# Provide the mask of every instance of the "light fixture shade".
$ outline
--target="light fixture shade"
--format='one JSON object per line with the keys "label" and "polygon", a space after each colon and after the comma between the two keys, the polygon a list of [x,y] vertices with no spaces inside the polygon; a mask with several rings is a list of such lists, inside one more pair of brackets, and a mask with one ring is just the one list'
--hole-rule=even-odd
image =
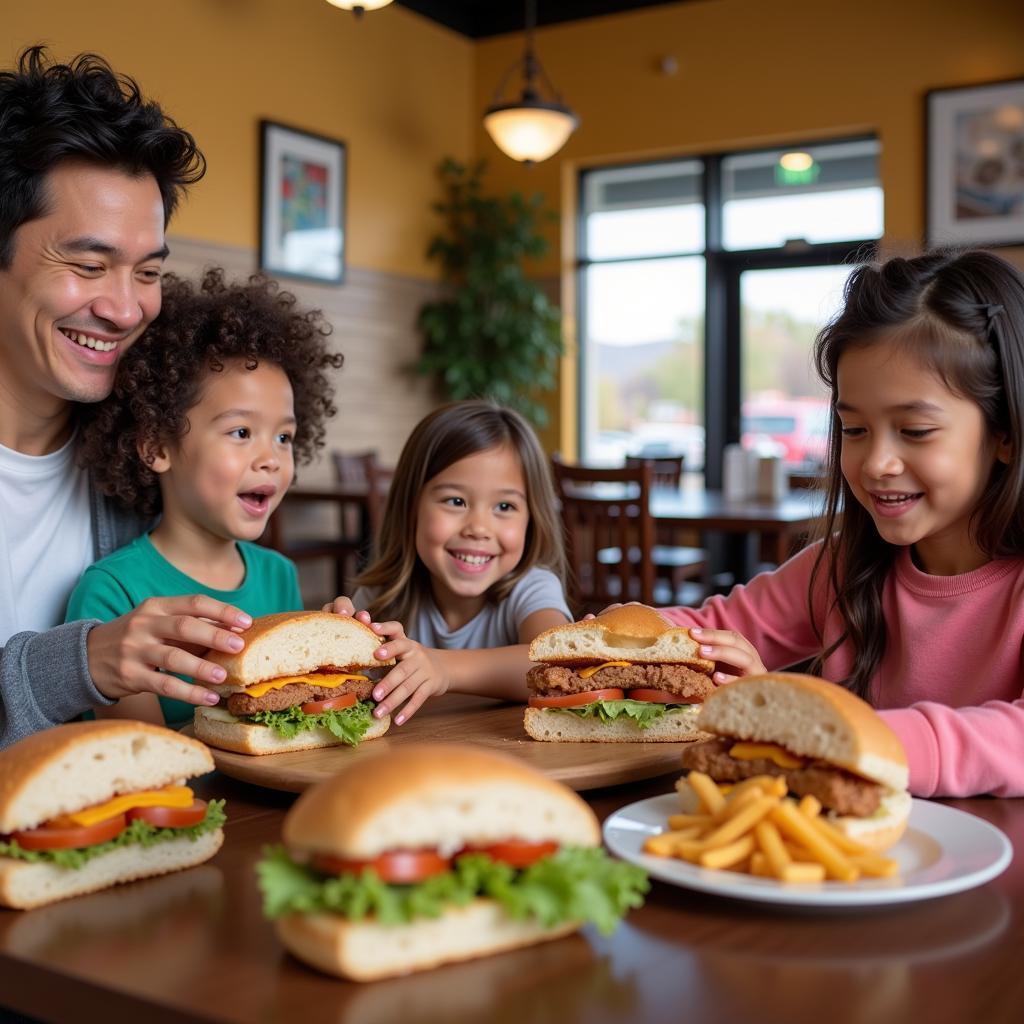
{"label": "light fixture shade", "polygon": [[377,10],[390,4],[393,0],[327,0],[328,3],[339,8],[350,11],[358,9],[359,12]]}
{"label": "light fixture shade", "polygon": [[485,112],[483,120],[484,126],[493,141],[504,153],[513,159],[529,163],[546,160],[563,147],[579,123],[578,118],[565,106],[531,101],[525,98],[518,103],[492,106]]}

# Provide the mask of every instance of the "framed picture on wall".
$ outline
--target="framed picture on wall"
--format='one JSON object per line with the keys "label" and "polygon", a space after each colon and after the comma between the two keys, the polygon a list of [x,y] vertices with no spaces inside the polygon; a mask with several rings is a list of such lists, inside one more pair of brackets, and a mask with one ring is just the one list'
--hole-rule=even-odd
{"label": "framed picture on wall", "polygon": [[1024,244],[1024,78],[975,86],[932,90],[926,96],[927,144],[927,232],[929,244],[978,245]]}
{"label": "framed picture on wall", "polygon": [[261,201],[259,266],[269,274],[329,283],[343,282],[345,262],[345,209],[346,145],[342,142],[265,120],[261,122]]}

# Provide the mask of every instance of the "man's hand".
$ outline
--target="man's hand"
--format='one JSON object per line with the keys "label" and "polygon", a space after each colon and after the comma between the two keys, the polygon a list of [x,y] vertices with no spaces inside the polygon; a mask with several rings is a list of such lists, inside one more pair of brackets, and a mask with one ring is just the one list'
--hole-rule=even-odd
{"label": "man's hand", "polygon": [[210,648],[227,653],[236,653],[244,647],[244,640],[234,632],[251,626],[252,618],[237,608],[204,595],[148,599],[127,614],[93,628],[86,637],[89,671],[96,686],[107,698],[116,699],[132,694],[149,692],[195,704],[215,705],[220,697],[201,686],[186,683],[170,673],[177,673],[191,677],[197,682],[222,682],[226,675],[222,668],[202,659],[199,655]]}

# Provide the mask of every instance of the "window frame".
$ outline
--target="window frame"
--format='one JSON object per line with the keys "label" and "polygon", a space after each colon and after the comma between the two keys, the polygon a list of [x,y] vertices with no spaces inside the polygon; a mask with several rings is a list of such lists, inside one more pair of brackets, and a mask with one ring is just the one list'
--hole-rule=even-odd
{"label": "window frame", "polygon": [[[585,392],[589,354],[587,343],[587,269],[596,265],[703,256],[705,262],[704,365],[705,464],[703,469],[706,487],[716,490],[722,486],[722,457],[725,445],[740,441],[742,391],[740,293],[740,275],[747,270],[853,265],[875,258],[881,239],[857,239],[819,243],[795,242],[779,247],[744,250],[726,250],[723,246],[722,160],[735,155],[781,149],[800,149],[837,143],[879,140],[875,135],[862,135],[711,153],[678,155],[649,161],[633,161],[579,169],[577,187],[575,284],[578,333],[575,386],[577,390],[576,415],[577,447],[581,452],[586,435],[588,403]],[[705,245],[703,251],[684,250],[649,255],[592,259],[586,256],[586,175],[624,168],[675,163],[682,161],[702,163],[702,192],[705,220]]]}

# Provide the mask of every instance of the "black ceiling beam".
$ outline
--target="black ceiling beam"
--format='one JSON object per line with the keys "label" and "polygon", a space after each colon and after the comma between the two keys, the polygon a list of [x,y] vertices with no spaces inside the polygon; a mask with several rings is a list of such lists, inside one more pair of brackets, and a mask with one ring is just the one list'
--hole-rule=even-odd
{"label": "black ceiling beam", "polygon": [[[519,0],[396,0],[400,5],[473,39],[477,39],[524,30],[524,4]],[[661,5],[673,2],[696,2],[696,0],[537,0],[537,24],[543,26]]]}

